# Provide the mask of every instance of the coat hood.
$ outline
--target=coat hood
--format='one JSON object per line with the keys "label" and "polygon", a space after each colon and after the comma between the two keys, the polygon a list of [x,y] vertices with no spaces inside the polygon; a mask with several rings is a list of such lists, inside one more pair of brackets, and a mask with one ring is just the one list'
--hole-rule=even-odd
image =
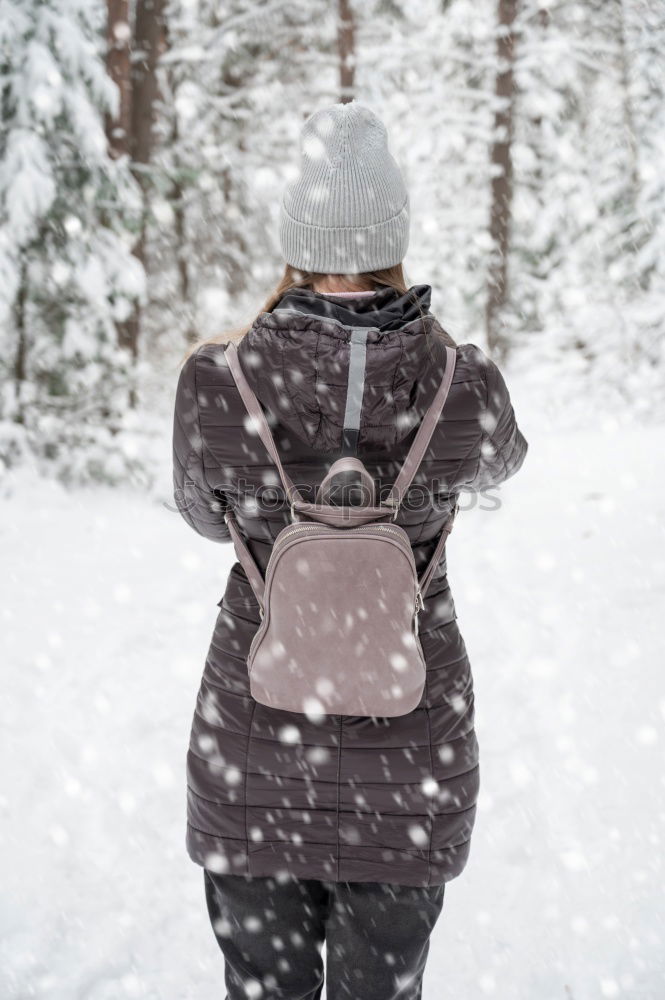
{"label": "coat hood", "polygon": [[439,384],[445,365],[445,344],[455,345],[430,312],[431,285],[415,285],[402,295],[392,288],[382,288],[373,296],[349,298],[321,294],[308,289],[290,289],[270,312],[261,313],[237,347],[244,371],[269,418],[282,425],[317,451],[353,454],[360,447],[383,451],[394,447],[419,423]]}

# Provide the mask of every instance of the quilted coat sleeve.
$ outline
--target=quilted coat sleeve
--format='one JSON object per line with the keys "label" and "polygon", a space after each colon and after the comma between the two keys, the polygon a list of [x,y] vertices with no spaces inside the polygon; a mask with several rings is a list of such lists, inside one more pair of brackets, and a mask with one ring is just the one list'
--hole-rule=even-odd
{"label": "quilted coat sleeve", "polygon": [[217,542],[224,542],[232,540],[224,519],[225,504],[223,498],[213,492],[206,479],[204,458],[205,444],[201,431],[197,378],[198,352],[194,352],[184,363],[179,376],[176,393],[173,427],[173,481],[174,499],[178,510],[189,525],[202,536]]}
{"label": "quilted coat sleeve", "polygon": [[506,383],[497,365],[476,347],[481,374],[485,387],[485,400],[479,418],[482,433],[477,470],[468,488],[475,490],[496,486],[510,478],[521,468],[528,449],[528,444],[517,424],[516,418]]}

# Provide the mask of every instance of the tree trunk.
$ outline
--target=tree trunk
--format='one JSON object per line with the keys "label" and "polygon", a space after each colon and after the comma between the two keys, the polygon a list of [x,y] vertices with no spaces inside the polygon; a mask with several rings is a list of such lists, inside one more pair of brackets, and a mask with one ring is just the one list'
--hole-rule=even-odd
{"label": "tree trunk", "polygon": [[[146,267],[145,252],[149,186],[149,167],[154,146],[154,131],[155,111],[158,92],[156,71],[165,36],[164,25],[164,14],[165,0],[137,0],[131,71],[132,100],[131,105],[131,128],[130,149],[133,172],[143,191],[143,209],[140,232],[133,250],[134,256]],[[133,357],[137,359],[139,346],[141,318],[141,307],[137,302],[132,314],[119,330],[119,344],[129,349]]]}
{"label": "tree trunk", "polygon": [[[131,61],[132,33],[130,18],[130,0],[107,0],[107,42],[106,65],[108,75],[117,84],[119,91],[119,101],[117,115],[106,114],[106,133],[110,155],[114,158],[131,155],[132,115],[132,84]],[[119,346],[128,348],[135,358],[137,351],[138,331],[135,305],[133,314],[127,320],[116,323],[117,338]],[[135,402],[132,391],[130,393],[130,406]],[[105,221],[105,211],[101,220]]]}
{"label": "tree trunk", "polygon": [[150,162],[154,145],[154,129],[156,102],[159,96],[156,73],[158,60],[165,43],[164,9],[166,0],[137,0],[134,45],[132,64],[132,141],[131,146],[132,158],[138,178],[145,178],[147,166]]}
{"label": "tree trunk", "polygon": [[[197,338],[191,300],[191,285],[189,269],[189,261],[191,250],[187,240],[186,189],[180,178],[180,165],[176,154],[174,158],[174,174],[170,196],[170,201],[174,214],[174,229],[176,240],[175,254],[179,281],[177,291],[177,309],[185,319],[185,336],[188,343],[194,343]],[[179,132],[178,115],[174,114],[170,139],[172,148],[177,151],[180,137]],[[175,96],[174,90],[171,95]]]}
{"label": "tree trunk", "polygon": [[130,57],[131,35],[129,8],[129,0],[107,0],[107,54],[106,63],[108,75],[119,88],[119,103],[117,116],[106,115],[106,131],[110,155],[114,158],[129,154],[130,150],[132,90]]}
{"label": "tree trunk", "polygon": [[340,75],[340,103],[350,103],[354,97],[355,65],[355,22],[350,0],[338,0],[338,44]]}
{"label": "tree trunk", "polygon": [[27,377],[27,333],[26,312],[28,279],[26,262],[23,258],[20,267],[20,279],[19,286],[13,306],[13,316],[17,339],[16,352],[14,362],[14,376],[16,411],[14,419],[18,423],[24,423],[23,404],[23,386]]}
{"label": "tree trunk", "polygon": [[[648,241],[651,230],[650,220],[641,211],[642,197],[642,187],[639,138],[635,118],[631,87],[631,55],[628,42],[626,24],[627,12],[625,0],[617,0],[618,9],[619,64],[622,92],[623,122],[626,141],[630,178],[626,209],[628,216],[628,239],[625,252],[627,256],[635,256]],[[635,268],[635,294],[646,292],[650,286],[651,280],[648,268]]]}
{"label": "tree trunk", "polygon": [[486,336],[489,350],[505,357],[508,346],[501,325],[502,314],[509,297],[508,270],[508,257],[510,245],[513,185],[512,157],[511,152],[513,133],[515,42],[514,29],[519,0],[498,0],[497,60],[498,64],[495,85],[495,97],[496,105],[493,143],[491,153],[491,197],[490,232],[492,247],[488,276],[488,288],[486,310]]}
{"label": "tree trunk", "polygon": [[640,187],[640,176],[639,153],[630,84],[630,59],[626,34],[626,14],[624,0],[617,0],[618,6],[618,26],[620,70],[623,100],[624,128],[629,155],[632,193],[634,204],[637,203]]}

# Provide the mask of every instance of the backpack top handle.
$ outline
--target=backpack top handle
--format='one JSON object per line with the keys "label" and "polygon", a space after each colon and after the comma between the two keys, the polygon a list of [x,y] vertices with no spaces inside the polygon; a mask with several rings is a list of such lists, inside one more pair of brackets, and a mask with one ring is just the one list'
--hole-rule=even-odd
{"label": "backpack top handle", "polygon": [[363,497],[367,496],[369,500],[364,506],[374,507],[376,503],[376,494],[374,480],[362,462],[353,456],[344,456],[333,463],[317,490],[315,501],[319,504],[327,504],[334,478],[346,474],[355,473],[362,484],[363,490]]}

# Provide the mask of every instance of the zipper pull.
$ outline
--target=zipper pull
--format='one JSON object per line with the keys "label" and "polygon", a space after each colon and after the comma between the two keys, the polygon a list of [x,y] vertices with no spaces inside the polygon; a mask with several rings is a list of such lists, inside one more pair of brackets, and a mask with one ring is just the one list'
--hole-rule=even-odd
{"label": "zipper pull", "polygon": [[417,589],[415,608],[415,614],[417,615],[420,611],[424,610],[424,601],[422,593],[419,586]]}

